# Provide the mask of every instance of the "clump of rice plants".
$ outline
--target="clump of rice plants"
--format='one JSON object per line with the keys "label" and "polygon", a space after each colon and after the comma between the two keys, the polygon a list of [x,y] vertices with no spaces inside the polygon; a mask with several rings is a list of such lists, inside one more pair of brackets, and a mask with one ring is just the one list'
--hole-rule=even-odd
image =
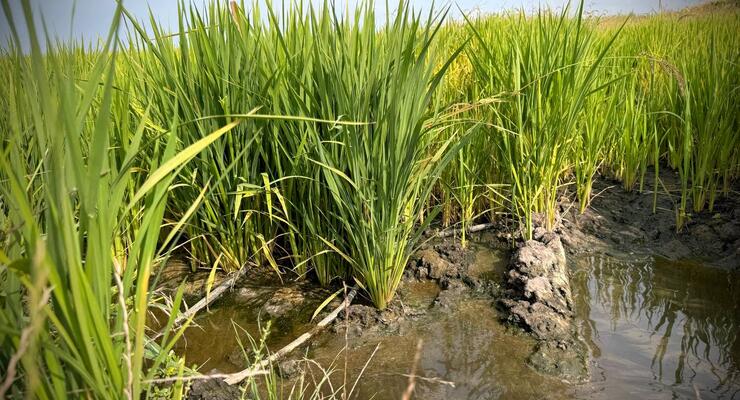
{"label": "clump of rice plants", "polygon": [[[617,18],[602,25],[598,19],[584,18],[581,4],[572,16],[567,9],[558,14],[542,10],[532,16],[521,14],[492,15],[468,19],[467,29],[474,40],[466,46],[466,59],[473,65],[473,76],[466,82],[457,82],[459,75],[447,77],[440,97],[467,105],[463,118],[479,121],[487,139],[465,150],[445,174],[436,197],[445,204],[445,226],[455,218],[466,225],[471,215],[484,215],[480,208],[471,213],[470,203],[482,196],[483,188],[493,188],[506,194],[505,207],[520,220],[526,237],[531,234],[532,213],[543,213],[546,227],[553,228],[557,198],[573,185],[582,213],[590,202],[592,181],[598,173],[619,179],[626,190],[643,190],[645,174],[652,165],[655,174],[653,196],[661,191],[658,170],[664,162],[681,176],[680,200],[675,202],[679,230],[692,213],[711,207],[718,193],[727,193],[730,183],[737,175],[737,136],[729,133],[737,130],[737,45],[729,37],[738,24],[738,12],[690,16],[673,13],[637,18]],[[453,24],[445,34],[451,38],[459,36]]]}
{"label": "clump of rice plants", "polygon": [[717,194],[728,193],[729,183],[737,177],[738,155],[738,128],[737,91],[740,74],[737,55],[739,47],[731,38],[740,23],[740,15],[736,12],[690,16],[675,14],[658,15],[628,25],[617,43],[616,55],[636,61],[622,64],[622,70],[629,84],[619,91],[628,102],[623,103],[624,109],[634,117],[621,119],[624,135],[612,149],[611,166],[626,188],[632,188],[639,179],[641,188],[646,166],[653,165],[656,169],[656,186],[658,165],[663,159],[667,166],[678,171],[681,181],[680,200],[676,202],[677,228],[681,229],[693,212],[700,212],[706,208],[711,209]]}
{"label": "clump of rice plants", "polygon": [[377,33],[373,8],[369,5],[356,11],[354,19],[334,24],[318,21],[314,22],[319,32],[316,51],[327,56],[314,65],[314,82],[319,85],[310,104],[328,115],[346,115],[350,120],[372,122],[366,125],[345,127],[334,132],[326,130],[316,132],[321,139],[316,141],[312,161],[322,166],[323,183],[328,188],[328,203],[335,213],[330,220],[330,236],[321,238],[324,243],[343,257],[351,265],[351,273],[364,287],[375,305],[383,310],[393,297],[409,257],[423,227],[417,224],[417,218],[423,210],[430,192],[444,165],[450,161],[459,142],[455,136],[440,141],[438,121],[427,119],[430,100],[446,66],[435,72],[436,65],[430,51],[435,32],[442,22],[432,16],[426,19],[412,13],[406,4],[402,5],[394,19],[386,21],[385,26]]}
{"label": "clump of rice plants", "polygon": [[[237,114],[254,114],[265,96],[260,87],[267,78],[261,79],[265,65],[249,61],[261,59],[260,28],[246,25],[242,28],[234,23],[227,8],[215,2],[210,4],[205,15],[192,6],[179,5],[179,31],[174,35],[164,33],[152,19],[154,38],[149,41],[142,26],[134,25],[139,31],[129,40],[136,45],[127,55],[128,70],[141,73],[134,84],[135,92],[150,99],[152,120],[162,125],[175,114],[184,125],[178,138],[184,146],[194,143],[218,127],[237,120]],[[249,263],[258,263],[273,251],[279,217],[283,215],[281,208],[271,197],[279,197],[270,177],[281,176],[282,171],[269,169],[281,163],[264,159],[272,157],[272,141],[264,140],[265,129],[259,120],[250,119],[233,130],[232,134],[217,141],[182,169],[182,179],[168,205],[169,214],[174,217],[183,214],[204,188],[208,188],[201,205],[197,208],[191,221],[184,229],[194,267],[201,264],[212,265],[219,257],[225,269],[237,269]]]}
{"label": "clump of rice plants", "polygon": [[[476,82],[482,86],[480,92],[484,97],[503,96],[505,101],[490,104],[486,119],[489,123],[488,139],[494,143],[492,156],[509,188],[511,208],[522,222],[526,238],[532,237],[533,213],[543,213],[546,229],[552,229],[555,222],[558,193],[574,165],[579,126],[589,97],[599,95],[604,86],[598,84],[598,69],[614,37],[602,48],[597,47],[594,31],[582,20],[582,2],[574,19],[569,17],[567,8],[560,14],[541,12],[531,19],[522,14],[509,16],[506,22],[486,20],[470,22],[470,28],[478,43],[477,52],[470,52],[476,75]],[[501,28],[488,29],[489,24],[505,23],[504,40],[497,33],[502,32]]]}
{"label": "clump of rice plants", "polygon": [[431,44],[443,20],[432,15],[425,19],[412,13],[406,3],[378,32],[373,2],[358,7],[354,15],[336,19],[336,8],[326,5],[304,11],[298,4],[279,17],[267,2],[266,19],[262,18],[259,3],[254,3],[249,16],[238,6],[228,10],[212,3],[205,18],[193,9],[180,23],[179,50],[173,46],[174,39],[155,31],[156,39],[132,56],[132,68],[147,72],[138,91],[153,92],[156,119],[175,113],[189,126],[181,140],[191,144],[211,128],[255,110],[273,115],[295,114],[301,117],[290,120],[246,123],[199,155],[183,172],[188,181],[171,204],[172,210],[185,210],[177,201],[192,201],[205,185],[213,185],[188,228],[193,258],[211,263],[222,254],[231,268],[266,260],[275,266],[273,255],[282,253],[302,276],[310,265],[324,285],[337,276],[353,276],[366,287],[376,305],[383,308],[395,290],[416,238],[416,219],[438,174],[438,168],[448,161],[457,135],[439,144],[439,123],[427,120],[432,95],[446,67],[438,71]]}

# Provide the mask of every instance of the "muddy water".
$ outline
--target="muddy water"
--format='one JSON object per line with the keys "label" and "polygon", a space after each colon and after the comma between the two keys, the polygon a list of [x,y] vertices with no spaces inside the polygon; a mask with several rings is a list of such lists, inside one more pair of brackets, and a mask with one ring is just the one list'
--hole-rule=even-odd
{"label": "muddy water", "polygon": [[[342,373],[335,377],[335,385],[355,386],[353,394],[360,399],[398,399],[408,385],[408,375],[412,369],[420,338],[423,345],[416,374],[424,378],[416,381],[416,399],[521,399],[540,398],[544,392],[551,398],[568,398],[570,390],[566,384],[538,375],[524,363],[536,344],[532,338],[508,329],[504,326],[491,298],[476,292],[462,292],[453,304],[447,307],[432,306],[440,291],[436,283],[428,281],[408,283],[400,290],[400,297],[405,306],[411,309],[411,315],[420,308],[426,308],[426,314],[401,322],[399,330],[393,334],[369,333],[346,340],[342,335],[324,335],[315,342],[307,356],[325,365],[333,364],[340,369],[347,362],[349,372],[346,381]],[[468,275],[483,279],[496,279],[504,272],[507,258],[499,252],[480,247],[477,253],[475,263],[469,268]],[[346,344],[349,350],[343,353]]]}
{"label": "muddy water", "polygon": [[[419,339],[424,341],[417,372],[423,378],[416,381],[416,399],[507,399],[548,398],[552,399],[673,398],[740,398],[740,341],[738,337],[740,321],[740,274],[707,268],[698,264],[669,262],[661,259],[648,259],[621,261],[605,257],[583,257],[571,261],[573,290],[578,325],[591,353],[591,381],[581,385],[571,385],[540,375],[527,366],[526,361],[535,344],[532,338],[503,326],[491,299],[483,294],[467,291],[459,294],[452,306],[442,307],[435,305],[435,298],[445,295],[435,283],[427,281],[407,283],[399,295],[410,314],[392,329],[370,330],[358,336],[327,333],[320,335],[301,353],[334,371],[331,378],[335,389],[346,382],[348,388],[355,386],[352,398],[397,399],[406,388]],[[233,355],[238,346],[231,323],[232,319],[254,336],[259,332],[256,322],[260,305],[269,295],[269,289],[245,303],[235,295],[226,298],[198,319],[201,328],[191,330],[179,350],[192,363],[204,364],[203,370],[214,368],[227,372],[241,369]],[[275,321],[268,344],[274,351],[310,327],[308,319],[321,298],[320,293],[313,296],[293,315]],[[481,278],[497,279],[504,272],[505,258],[501,253],[481,247],[469,272]]]}
{"label": "muddy water", "polygon": [[583,398],[679,398],[740,398],[740,273],[704,267],[698,263],[672,262],[662,259],[632,260],[628,262],[597,256],[575,260],[572,282],[580,327],[589,344],[594,362],[592,382],[579,390]]}
{"label": "muddy water", "polygon": [[[498,321],[498,316],[492,308],[489,300],[466,298],[457,309],[447,312],[433,312],[410,327],[391,337],[374,337],[349,340],[348,362],[350,371],[346,383],[352,387],[366,361],[370,361],[355,390],[356,398],[398,399],[407,387],[408,379],[405,375],[411,372],[419,338],[424,340],[417,374],[425,378],[416,382],[416,399],[493,399],[497,398],[520,399],[540,398],[544,392],[552,398],[568,398],[568,387],[560,382],[550,380],[535,373],[527,367],[524,361],[532,350],[534,343],[530,338],[510,333]],[[341,352],[345,344],[343,338],[325,336],[308,356],[328,365],[340,353],[334,364],[342,369],[345,355]],[[345,381],[340,374],[335,380],[338,385]]]}
{"label": "muddy water", "polygon": [[[315,308],[332,293],[322,289],[314,289],[306,293],[306,302],[282,318],[270,318],[262,309],[264,303],[281,287],[266,285],[262,282],[255,282],[227,294],[213,304],[210,308],[199,313],[176,346],[175,351],[179,354],[184,355],[188,366],[197,365],[201,372],[208,372],[214,369],[224,372],[235,372],[245,368],[244,348],[253,360],[254,355],[251,350],[254,346],[250,341],[250,337],[258,343],[263,338],[268,349],[278,349],[289,343],[296,337],[313,327],[310,318]],[[261,334],[270,331],[266,336]]]}

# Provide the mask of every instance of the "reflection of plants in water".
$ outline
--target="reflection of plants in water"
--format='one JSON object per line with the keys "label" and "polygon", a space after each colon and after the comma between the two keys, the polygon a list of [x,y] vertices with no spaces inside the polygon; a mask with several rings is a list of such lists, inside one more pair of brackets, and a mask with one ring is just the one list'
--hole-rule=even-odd
{"label": "reflection of plants in water", "polygon": [[[579,264],[573,280],[574,293],[579,314],[583,321],[581,328],[585,336],[591,340],[599,340],[595,322],[590,319],[593,308],[599,306],[609,315],[611,330],[616,331],[619,325],[626,323],[650,333],[650,339],[657,339],[650,367],[655,372],[655,378],[662,381],[664,374],[664,367],[669,368],[675,361],[674,384],[693,381],[700,372],[711,374],[717,385],[710,389],[714,392],[736,390],[740,379],[740,344],[737,338],[738,326],[740,322],[740,290],[740,274],[706,268],[695,264],[669,262],[661,259],[629,263],[603,257],[588,257],[578,260]],[[592,341],[592,348],[596,357],[600,356],[599,350]]]}
{"label": "reflection of plants in water", "polygon": [[[439,335],[439,344],[432,349],[430,345],[426,348],[428,359],[432,359],[436,365],[424,365],[435,369],[434,374],[443,373],[443,378],[457,383],[474,382],[476,383],[467,387],[466,398],[477,399],[487,398],[490,394],[501,390],[500,385],[487,378],[495,375],[496,363],[492,362],[491,354],[495,354],[496,348],[490,334],[481,334],[481,332],[490,331],[493,327],[487,326],[487,321],[496,321],[493,315],[488,318],[450,318],[444,324],[443,333]],[[465,309],[462,313],[475,313],[478,309],[474,305],[469,309]]]}
{"label": "reflection of plants in water", "polygon": [[408,334],[407,337],[424,337],[425,343],[421,365],[424,376],[454,382],[454,387],[442,386],[437,382],[421,382],[416,391],[418,398],[450,398],[481,399],[523,397],[536,398],[544,390],[548,390],[549,398],[568,398],[559,382],[542,377],[529,368],[524,361],[532,351],[535,341],[526,336],[510,334],[499,320],[499,316],[486,299],[467,298],[452,310],[447,310],[440,313],[431,312],[428,317],[429,324]]}

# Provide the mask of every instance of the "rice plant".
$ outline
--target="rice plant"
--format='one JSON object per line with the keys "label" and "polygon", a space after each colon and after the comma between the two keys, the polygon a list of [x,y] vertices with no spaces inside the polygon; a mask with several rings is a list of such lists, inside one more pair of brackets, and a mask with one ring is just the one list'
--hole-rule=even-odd
{"label": "rice plant", "polygon": [[343,128],[335,132],[324,130],[319,132],[311,160],[322,167],[322,178],[330,196],[328,202],[335,215],[331,216],[329,236],[320,238],[326,245],[337,252],[350,266],[352,275],[362,284],[377,307],[384,309],[392,298],[399,283],[405,266],[422,229],[416,222],[442,169],[463,142],[454,136],[440,142],[441,123],[428,117],[428,105],[451,57],[437,72],[430,45],[443,20],[431,14],[425,19],[413,13],[407,4],[402,3],[397,15],[377,33],[373,6],[369,3],[356,11],[352,20],[327,25],[316,19],[318,36],[316,53],[334,56],[322,59],[313,66],[314,81],[318,86],[312,105],[330,115],[345,115],[352,120],[373,122],[366,125]]}
{"label": "rice plant", "polygon": [[[478,52],[470,53],[476,73],[476,81],[483,86],[480,92],[487,97],[504,94],[506,101],[491,104],[487,119],[490,123],[489,139],[495,143],[494,162],[500,165],[505,184],[510,185],[511,206],[515,215],[521,220],[526,237],[531,237],[533,213],[543,213],[546,229],[552,229],[555,222],[558,193],[574,165],[574,148],[578,139],[577,131],[589,97],[597,95],[605,86],[598,82],[598,69],[616,35],[612,36],[605,46],[597,47],[594,31],[582,20],[583,6],[581,2],[574,19],[568,16],[568,7],[559,14],[542,11],[531,19],[522,14],[509,16],[504,41],[498,34],[502,28],[491,29],[487,26],[503,22],[487,20],[469,22],[470,29],[478,42]],[[490,49],[503,48],[497,52]]]}
{"label": "rice plant", "polygon": [[[177,119],[171,121],[164,146],[156,146],[142,159],[143,133],[150,129],[145,115],[134,127],[129,125],[128,107],[115,107],[115,103],[132,106],[125,94],[116,93],[113,84],[116,65],[116,32],[120,6],[107,41],[94,58],[88,73],[81,74],[64,61],[77,53],[63,48],[51,49],[42,54],[28,1],[23,6],[32,46],[28,57],[20,52],[16,23],[6,2],[2,2],[14,37],[14,46],[5,56],[11,60],[9,72],[14,78],[11,88],[16,97],[3,112],[0,192],[6,229],[0,258],[3,296],[1,341],[5,380],[0,388],[3,397],[65,398],[72,395],[102,398],[138,398],[155,387],[147,383],[167,360],[175,338],[169,331],[160,343],[149,342],[145,333],[147,310],[153,299],[147,285],[158,254],[159,233],[169,186],[181,164],[215,138],[225,133],[230,126],[181,153],[175,153]],[[142,184],[129,191],[135,167],[150,171]],[[180,295],[173,300],[175,308],[179,306]],[[181,394],[182,384],[173,389]]]}

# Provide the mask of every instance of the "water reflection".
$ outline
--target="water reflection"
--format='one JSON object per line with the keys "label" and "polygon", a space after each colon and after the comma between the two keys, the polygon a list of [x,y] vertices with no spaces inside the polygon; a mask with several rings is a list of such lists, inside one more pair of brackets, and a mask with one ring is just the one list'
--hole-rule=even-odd
{"label": "water reflection", "polygon": [[[350,338],[348,361],[350,381],[356,377],[375,348],[379,343],[378,351],[365,371],[355,390],[358,399],[398,399],[406,388],[408,380],[406,375],[411,369],[417,342],[421,338],[425,341],[419,365],[419,375],[425,378],[416,383],[415,398],[429,400],[464,399],[478,400],[501,399],[525,399],[542,398],[542,393],[547,393],[547,399],[572,399],[572,389],[562,382],[541,376],[527,366],[526,359],[531,352],[534,340],[524,335],[511,335],[499,321],[499,316],[492,307],[489,300],[468,298],[461,304],[449,312],[433,312],[410,324],[397,335],[364,336],[360,338]],[[329,364],[344,347],[344,339],[336,336],[323,336],[309,355],[324,365]],[[338,374],[335,386],[342,384],[342,375]],[[444,382],[453,382],[452,386]]]}
{"label": "water reflection", "polygon": [[740,273],[712,269],[688,262],[677,263],[662,259],[628,263],[601,256],[591,256],[577,260],[573,281],[575,298],[581,331],[589,343],[597,366],[594,372],[596,382],[589,389],[592,393],[612,397],[617,396],[664,397],[667,391],[674,397],[703,398],[735,398],[740,395],[740,344],[738,340],[738,326],[740,322]]}

